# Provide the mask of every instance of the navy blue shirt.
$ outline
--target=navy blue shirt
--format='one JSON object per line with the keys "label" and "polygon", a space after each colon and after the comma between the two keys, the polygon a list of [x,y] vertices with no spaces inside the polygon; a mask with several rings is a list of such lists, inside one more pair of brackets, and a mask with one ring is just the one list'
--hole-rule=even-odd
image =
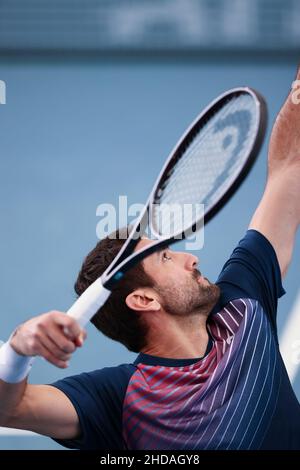
{"label": "navy blue shirt", "polygon": [[60,380],[52,385],[64,392],[74,405],[80,421],[81,435],[78,439],[56,441],[69,448],[106,450],[115,449],[177,449],[181,450],[222,449],[300,449],[300,406],[294,393],[279,351],[276,324],[277,299],[284,294],[279,266],[274,249],[265,237],[255,230],[248,230],[224,266],[217,281],[221,291],[220,299],[208,317],[207,326],[210,338],[205,355],[201,358],[185,359],[167,359],[140,353],[134,362],[78,375]]}

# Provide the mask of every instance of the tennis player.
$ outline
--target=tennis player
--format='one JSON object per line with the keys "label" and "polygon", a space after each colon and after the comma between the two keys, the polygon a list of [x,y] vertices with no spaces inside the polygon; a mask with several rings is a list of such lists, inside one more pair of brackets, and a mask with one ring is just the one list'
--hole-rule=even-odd
{"label": "tennis player", "polygon": [[[300,106],[293,103],[290,94],[274,123],[269,149],[267,182],[264,194],[246,232],[223,267],[216,283],[212,283],[199,272],[197,258],[190,254],[165,249],[150,256],[126,274],[104,306],[92,319],[96,328],[138,354],[135,362],[71,376],[48,385],[29,385],[27,380],[33,356],[40,355],[56,366],[65,368],[75,349],[83,344],[85,333],[75,321],[61,312],[54,311],[33,318],[18,327],[0,350],[0,426],[30,430],[51,437],[64,446],[71,448],[88,449],[300,449],[300,406],[293,391],[279,350],[276,323],[277,301],[285,292],[281,283],[291,260],[296,231],[300,221]],[[102,273],[119,251],[124,240],[107,238],[99,242],[84,261],[75,286],[79,296]],[[139,241],[138,249],[152,242],[146,238]]]}

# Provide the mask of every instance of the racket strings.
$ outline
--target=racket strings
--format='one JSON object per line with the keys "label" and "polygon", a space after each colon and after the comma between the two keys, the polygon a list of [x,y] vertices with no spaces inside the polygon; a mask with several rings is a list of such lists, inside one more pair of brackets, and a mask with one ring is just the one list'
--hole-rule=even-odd
{"label": "racket strings", "polygon": [[254,99],[247,94],[232,98],[196,132],[171,171],[166,177],[158,192],[152,216],[152,222],[157,232],[164,236],[183,231],[184,225],[191,226],[192,220],[196,220],[199,213],[197,207],[201,204],[206,204],[205,212],[215,203],[219,196],[224,193],[226,187],[229,187],[244,164],[244,160],[240,155],[247,157],[248,153],[245,148],[252,146],[256,135],[257,117],[258,111]]}
{"label": "racket strings", "polygon": [[[178,192],[178,182],[180,183],[183,179],[183,171],[188,170],[192,178],[196,180],[199,185],[198,175],[203,173],[199,170],[200,166],[205,167],[206,171],[209,171],[214,176],[220,172],[220,165],[219,152],[217,155],[218,158],[212,158],[215,152],[208,152],[208,150],[214,150],[215,144],[215,138],[212,134],[212,127],[216,125],[212,119],[205,127],[201,129],[201,135],[195,136],[187,152],[183,154],[181,160],[176,166],[165,184],[166,190],[163,197],[166,199],[168,193],[173,194],[175,184]],[[222,120],[227,113],[228,115],[228,108],[222,108],[224,109],[218,113],[218,120]],[[202,175],[201,183],[210,182],[212,179],[210,174],[206,174],[206,181]],[[238,103],[233,103],[232,109],[230,111],[234,113]],[[227,162],[224,158],[224,153],[222,152],[222,163],[224,167]],[[209,158],[209,164],[206,169],[207,162],[203,159],[208,156]],[[202,193],[205,193],[205,186],[201,186]],[[191,193],[188,189],[184,192],[191,194]],[[237,122],[238,126],[241,127],[241,123]],[[204,157],[201,161],[199,157]]]}

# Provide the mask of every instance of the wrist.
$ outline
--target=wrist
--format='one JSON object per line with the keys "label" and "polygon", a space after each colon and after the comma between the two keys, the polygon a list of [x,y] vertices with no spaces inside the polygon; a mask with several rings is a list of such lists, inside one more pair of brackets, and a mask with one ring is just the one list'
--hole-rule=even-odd
{"label": "wrist", "polygon": [[19,325],[13,332],[10,336],[7,342],[9,343],[11,347],[17,354],[21,356],[26,357],[26,355],[22,353],[20,349],[17,344],[18,341],[16,337],[21,325]]}
{"label": "wrist", "polygon": [[23,381],[28,375],[31,369],[34,360],[34,356],[25,356],[19,353],[14,349],[10,343],[13,334],[6,343],[3,344],[0,348],[0,379],[8,383],[18,383]]}

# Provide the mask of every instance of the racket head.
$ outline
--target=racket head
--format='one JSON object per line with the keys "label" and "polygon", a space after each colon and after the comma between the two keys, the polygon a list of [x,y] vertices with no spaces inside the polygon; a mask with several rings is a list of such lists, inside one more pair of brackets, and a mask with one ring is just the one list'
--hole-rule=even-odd
{"label": "racket head", "polygon": [[[205,216],[205,223],[209,222],[221,209],[238,189],[254,164],[264,139],[267,123],[267,107],[262,95],[250,87],[240,87],[229,90],[218,97],[201,112],[189,127],[170,153],[158,177],[142,213],[133,226],[128,237],[114,261],[103,275],[103,285],[109,289],[122,278],[125,272],[140,261],[154,252],[185,238],[196,231]],[[204,204],[204,211],[195,211],[178,226],[175,221],[170,231],[169,217],[165,218],[160,208],[164,205],[177,204],[181,207],[185,204],[195,205]],[[150,228],[151,234],[155,236],[155,240],[142,250],[134,251],[139,240],[146,228]],[[211,159],[214,155],[214,171],[210,171]],[[159,227],[157,220],[167,220],[166,224]],[[207,180],[203,189],[202,185],[204,176]],[[226,158],[224,165],[224,154]]]}
{"label": "racket head", "polygon": [[[156,182],[150,203],[152,211],[150,220],[152,231],[158,239],[171,238],[182,239],[194,232],[200,225],[199,217],[204,216],[206,224],[219,212],[240,186],[252,167],[258,155],[263,142],[267,125],[267,107],[264,99],[260,93],[250,87],[240,87],[229,90],[218,97],[199,114],[172,150]],[[173,230],[169,226],[169,217],[164,214],[172,204],[177,204],[179,208],[185,205],[195,206],[199,204],[204,204],[203,211],[199,211],[198,217],[196,209],[193,214],[194,220],[189,220],[189,215],[178,224],[173,219]],[[179,220],[183,211],[179,212]],[[160,209],[165,205],[166,209]]]}

